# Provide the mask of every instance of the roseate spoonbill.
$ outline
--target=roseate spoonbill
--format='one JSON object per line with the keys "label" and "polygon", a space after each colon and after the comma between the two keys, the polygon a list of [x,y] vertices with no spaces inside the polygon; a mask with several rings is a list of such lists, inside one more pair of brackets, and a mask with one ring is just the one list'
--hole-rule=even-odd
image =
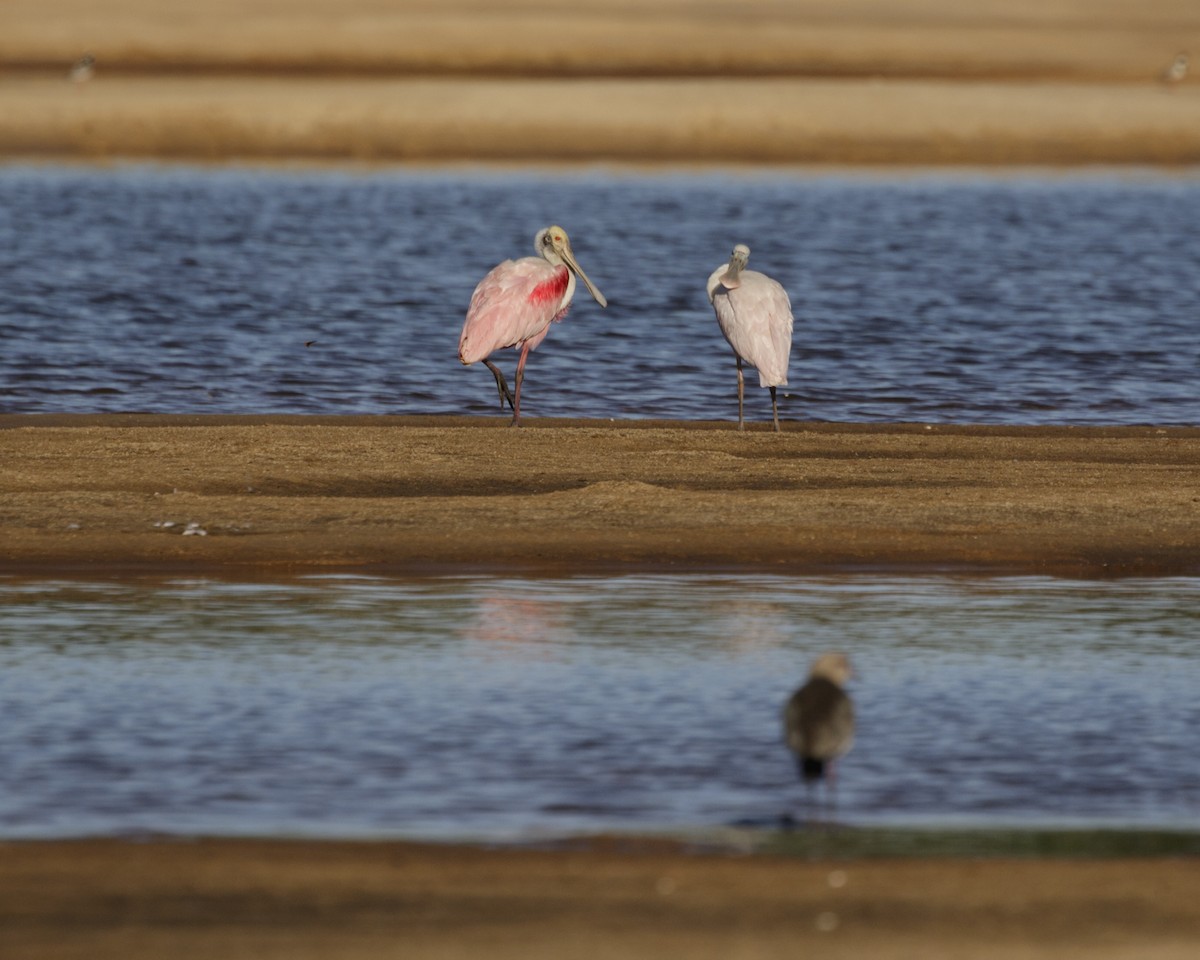
{"label": "roseate spoonbill", "polygon": [[[489,272],[474,291],[459,342],[459,359],[466,366],[480,360],[490,369],[495,379],[502,410],[506,399],[513,411],[512,426],[519,426],[521,389],[528,353],[539,345],[548,333],[550,324],[560,320],[566,315],[574,293],[578,276],[601,307],[607,307],[607,300],[588,278],[576,261],[566,232],[560,226],[550,226],[539,231],[534,239],[537,256],[504,261]],[[502,373],[488,358],[495,350],[517,347],[520,351],[515,378],[515,393],[511,391]]]}
{"label": "roseate spoonbill", "polygon": [[826,653],[817,658],[810,671],[809,678],[789,699],[784,709],[783,716],[786,743],[796,758],[798,772],[806,782],[811,783],[825,777],[827,765],[850,749],[854,740],[855,722],[853,704],[843,687],[852,674],[848,659],[843,653]]}
{"label": "roseate spoonbill", "polygon": [[1160,78],[1163,83],[1173,86],[1183,81],[1187,75],[1189,63],[1189,54],[1185,51],[1177,54],[1170,65],[1163,71]]}
{"label": "roseate spoonbill", "polygon": [[775,432],[780,431],[775,387],[787,384],[787,371],[792,341],[793,315],[787,293],[778,282],[760,272],[745,270],[751,250],[742,243],[734,247],[729,264],[717,268],[708,279],[707,291],[723,335],[734,351],[737,362],[739,430],[744,430],[743,406],[744,396],[743,361],[758,369],[760,386],[770,388]]}

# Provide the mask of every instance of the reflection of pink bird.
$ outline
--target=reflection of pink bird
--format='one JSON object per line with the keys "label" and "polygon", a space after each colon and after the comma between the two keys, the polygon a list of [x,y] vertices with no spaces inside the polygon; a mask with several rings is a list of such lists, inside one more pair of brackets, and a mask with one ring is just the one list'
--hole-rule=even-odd
{"label": "reflection of pink bird", "polygon": [[[574,295],[577,275],[601,307],[608,305],[606,299],[590,281],[575,261],[566,232],[556,225],[540,230],[535,239],[535,249],[539,256],[504,261],[489,272],[474,290],[459,344],[459,359],[465,366],[481,360],[494,374],[502,408],[506,399],[514,413],[512,425],[519,426],[520,396],[524,368],[528,355],[547,335],[550,323],[563,319]],[[515,394],[510,389],[502,373],[488,358],[494,351],[511,347],[519,348]]]}
{"label": "reflection of pink bird", "polygon": [[787,385],[788,364],[792,342],[793,318],[789,298],[780,283],[761,273],[745,270],[750,252],[747,246],[739,244],[734,248],[729,264],[717,268],[708,278],[707,291],[723,334],[735,353],[738,376],[739,429],[744,429],[743,410],[744,382],[742,368],[745,360],[759,371],[760,386],[770,388],[775,432],[780,430],[776,399],[776,386]]}

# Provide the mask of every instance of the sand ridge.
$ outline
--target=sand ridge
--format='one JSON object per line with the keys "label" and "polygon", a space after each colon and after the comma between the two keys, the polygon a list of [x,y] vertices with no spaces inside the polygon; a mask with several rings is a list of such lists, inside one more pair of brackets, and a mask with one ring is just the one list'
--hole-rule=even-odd
{"label": "sand ridge", "polygon": [[[1157,79],[1179,50],[1200,48],[1200,15],[1191,0],[1047,0],[1038,4],[909,0],[711,2],[596,0],[550,7],[532,2],[321,0],[185,3],[180,0],[116,0],[99,8],[85,0],[64,0],[51,11],[32,0],[7,0],[0,8],[0,158],[134,158],[415,162],[1088,165],[1200,163],[1200,80],[1167,87]],[[67,66],[86,49],[97,55],[95,78],[80,87],[66,81]]]}
{"label": "sand ridge", "polygon": [[[759,423],[743,435],[730,424],[537,420],[512,431],[503,417],[173,417],[102,415],[0,418],[0,566],[9,572],[72,566],[95,572],[114,567],[294,571],[368,567],[400,573],[464,569],[560,573],[647,568],[768,570],[790,572],[883,567],[1103,575],[1195,572],[1200,566],[1200,432],[1195,428],[1022,428],[909,425],[788,424],[778,436]],[[205,535],[182,536],[195,523]]]}
{"label": "sand ridge", "polygon": [[74,841],[0,844],[0,933],[7,958],[223,958],[242,955],[260,958],[513,957],[793,957],[813,952],[830,957],[1118,958],[1181,960],[1194,955],[1200,912],[1200,870],[1192,860],[1004,861],[937,860],[820,862],[699,852],[672,841],[594,840],[557,850],[484,849],[391,842],[364,843],[201,839],[196,841]]}

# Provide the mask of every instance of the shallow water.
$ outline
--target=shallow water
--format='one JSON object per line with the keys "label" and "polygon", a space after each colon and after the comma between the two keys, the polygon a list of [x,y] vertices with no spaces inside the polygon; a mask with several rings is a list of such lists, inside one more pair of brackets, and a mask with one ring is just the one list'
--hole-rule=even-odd
{"label": "shallow water", "polygon": [[204,582],[0,582],[0,837],[173,833],[522,839],[607,830],[702,829],[806,815],[805,797],[780,738],[778,711],[816,651],[847,649],[857,669],[858,743],[842,764],[833,818],[848,825],[1196,827],[1200,800],[1200,644],[1199,580],[1179,579],[1080,582],[1035,578],[802,578],[691,575],[529,580],[458,577],[406,583],[357,577],[312,577],[283,585]]}
{"label": "shallow water", "polygon": [[[1068,179],[936,175],[872,180],[825,176],[704,174],[686,175],[261,172],[138,167],[93,170],[0,167],[0,412],[357,413],[497,413],[487,370],[458,365],[455,345],[472,289],[488,269],[503,258],[530,254],[535,230],[552,221],[569,229],[581,264],[611,301],[604,312],[584,294],[530,360],[523,400],[528,416],[731,418],[736,416],[735,371],[704,294],[705,279],[739,240],[753,248],[751,264],[785,283],[798,315],[790,385],[782,401],[783,415],[799,419],[1003,423],[1200,423],[1195,326],[1200,181],[1098,176]],[[769,411],[765,393],[753,387],[749,410],[760,419]],[[500,358],[511,374],[515,353]]]}

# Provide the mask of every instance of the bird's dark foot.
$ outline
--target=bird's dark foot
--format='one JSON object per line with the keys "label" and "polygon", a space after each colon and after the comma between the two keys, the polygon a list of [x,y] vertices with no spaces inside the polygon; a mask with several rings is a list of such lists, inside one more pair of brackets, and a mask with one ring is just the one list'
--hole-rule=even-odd
{"label": "bird's dark foot", "polygon": [[508,384],[502,372],[493,364],[488,360],[483,361],[493,374],[498,392],[500,404],[500,409],[503,410],[506,400],[510,409],[515,409],[515,401],[513,393]]}

